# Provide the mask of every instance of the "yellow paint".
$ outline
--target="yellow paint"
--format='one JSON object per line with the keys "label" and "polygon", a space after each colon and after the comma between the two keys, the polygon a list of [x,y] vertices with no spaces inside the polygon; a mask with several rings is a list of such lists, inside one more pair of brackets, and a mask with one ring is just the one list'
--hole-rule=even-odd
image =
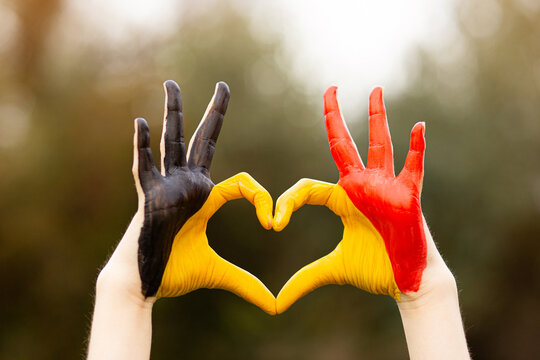
{"label": "yellow paint", "polygon": [[305,204],[318,205],[325,205],[337,215],[341,217],[344,227],[343,239],[331,253],[300,269],[283,287],[278,295],[276,302],[277,313],[281,313],[288,309],[296,300],[319,287],[329,284],[349,284],[372,293],[389,295],[399,301],[400,293],[394,278],[392,267],[382,237],[372,224],[353,204],[342,187],[338,185],[307,179],[303,179],[283,194],[277,201],[274,225],[275,230],[280,231],[287,225],[293,212]]}
{"label": "yellow paint", "polygon": [[275,298],[262,282],[253,275],[220,257],[209,245],[206,233],[207,224],[212,215],[224,204],[228,201],[244,197],[255,206],[258,219],[266,229],[272,228],[272,212],[273,202],[268,192],[247,173],[240,173],[214,186],[207,200],[201,209],[188,220],[176,236],[174,240],[171,252],[157,297],[173,297],[183,295],[200,288],[221,289],[227,290],[258,306],[263,310],[272,315],[276,313]]}

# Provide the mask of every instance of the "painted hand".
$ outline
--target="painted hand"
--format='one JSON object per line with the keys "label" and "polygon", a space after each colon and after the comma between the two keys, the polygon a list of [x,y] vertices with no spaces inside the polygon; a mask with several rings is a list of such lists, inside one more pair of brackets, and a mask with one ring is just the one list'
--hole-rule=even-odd
{"label": "painted hand", "polygon": [[425,143],[424,136],[425,124],[417,123],[412,129],[410,147],[403,170],[396,178],[394,171],[392,145],[383,101],[381,88],[374,89],[370,96],[369,107],[369,143],[368,162],[365,168],[340,112],[336,96],[337,87],[330,87],[324,94],[325,118],[331,153],[341,176],[336,185],[308,179],[301,180],[278,199],[275,212],[274,229],[280,231],[287,225],[293,212],[305,204],[324,205],[341,217],[344,227],[343,239],[331,253],[299,270],[283,287],[276,300],[277,313],[281,313],[291,306],[296,300],[317,288],[327,284],[350,284],[375,294],[386,294],[400,300],[400,293],[418,292],[426,264],[426,238],[420,200],[422,186]]}
{"label": "painted hand", "polygon": [[256,277],[223,259],[209,246],[206,231],[207,221],[223,204],[230,200],[245,197],[255,206],[259,220],[266,229],[272,228],[272,200],[268,192],[246,173],[239,174],[214,186],[209,174],[209,170],[216,144],[230,96],[228,87],[224,82],[217,83],[215,93],[197,130],[192,138],[186,155],[184,139],[181,95],[178,85],[169,80],[165,84],[166,95],[165,116],[161,144],[161,173],[155,168],[150,147],[150,137],[148,125],[144,119],[135,119],[135,146],[133,172],[136,183],[139,201],[139,213],[143,214],[143,223],[138,242],[138,266],[141,283],[141,292],[144,297],[169,297],[182,295],[200,288],[218,288],[228,290],[253,303],[270,314],[275,314],[275,297]]}

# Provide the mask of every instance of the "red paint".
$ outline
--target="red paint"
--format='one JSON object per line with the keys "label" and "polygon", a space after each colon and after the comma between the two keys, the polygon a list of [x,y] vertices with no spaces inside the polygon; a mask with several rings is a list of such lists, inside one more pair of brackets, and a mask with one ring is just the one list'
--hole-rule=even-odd
{"label": "red paint", "polygon": [[371,92],[369,104],[369,147],[367,167],[364,166],[340,112],[336,96],[337,87],[332,86],[324,93],[324,108],[327,131],[331,152],[340,174],[339,185],[343,187],[353,203],[372,223],[382,236],[393,269],[395,281],[402,293],[418,291],[426,264],[426,244],[420,200],[422,186],[425,145],[424,133],[425,127],[424,123],[417,123],[412,129],[410,147],[403,170],[396,178],[394,172],[392,145],[382,95],[382,89],[378,87]]}

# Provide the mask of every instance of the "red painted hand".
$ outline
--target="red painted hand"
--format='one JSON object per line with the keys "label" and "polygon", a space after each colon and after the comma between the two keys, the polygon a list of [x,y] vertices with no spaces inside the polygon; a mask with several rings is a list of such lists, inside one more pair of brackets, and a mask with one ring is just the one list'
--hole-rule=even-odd
{"label": "red painted hand", "polygon": [[380,87],[376,88],[370,96],[369,141],[368,164],[365,168],[340,113],[336,97],[336,87],[330,87],[324,95],[326,124],[331,152],[340,174],[340,180],[336,185],[308,179],[303,179],[284,193],[277,201],[273,228],[278,232],[287,225],[293,212],[305,204],[324,205],[341,217],[344,227],[343,238],[331,253],[299,270],[284,286],[277,297],[276,304],[278,313],[283,312],[299,298],[319,287],[329,284],[349,284],[376,294],[387,294],[399,300],[401,293],[418,293],[428,261],[428,252],[435,256],[437,252],[431,238],[427,242],[420,202],[423,172],[423,161],[425,145],[423,123],[416,124],[412,131],[410,148],[404,168],[398,176],[394,176],[392,146]]}
{"label": "red painted hand", "polygon": [[336,96],[337,87],[329,87],[324,96],[325,118],[331,152],[340,174],[339,185],[343,187],[355,207],[367,217],[382,236],[393,269],[395,281],[402,293],[418,291],[426,263],[426,244],[420,200],[423,176],[423,165],[425,146],[424,133],[425,127],[424,123],[417,123],[411,131],[410,149],[403,169],[397,178],[394,174],[393,153],[381,88],[375,88],[370,95],[369,104],[369,146],[367,167],[365,168],[340,112]]}

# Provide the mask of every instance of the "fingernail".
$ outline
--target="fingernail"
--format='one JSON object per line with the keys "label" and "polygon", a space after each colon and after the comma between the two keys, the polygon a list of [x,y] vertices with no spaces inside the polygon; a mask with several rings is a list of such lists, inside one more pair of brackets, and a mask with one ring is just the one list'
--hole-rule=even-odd
{"label": "fingernail", "polygon": [[272,220],[273,220],[271,216],[269,216],[271,215],[267,216],[267,229],[271,229],[273,224],[272,225]]}

